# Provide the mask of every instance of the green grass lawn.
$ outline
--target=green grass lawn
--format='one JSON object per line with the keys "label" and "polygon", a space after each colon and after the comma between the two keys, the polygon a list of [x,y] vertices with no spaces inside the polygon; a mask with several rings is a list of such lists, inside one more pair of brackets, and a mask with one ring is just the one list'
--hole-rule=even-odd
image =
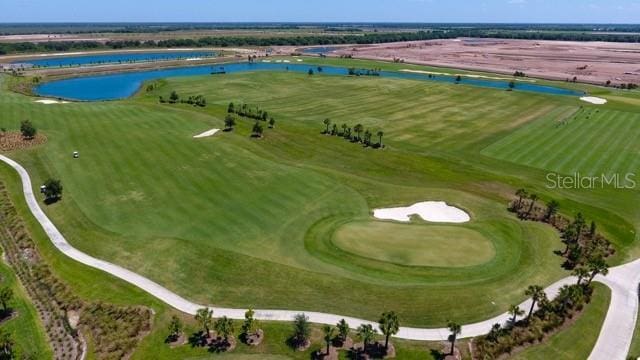
{"label": "green grass lawn", "polygon": [[403,265],[418,266],[451,267],[461,267],[479,265],[489,261],[494,257],[495,252],[491,241],[483,236],[478,232],[458,226],[451,226],[435,225],[429,226],[413,224],[409,225],[377,221],[367,221],[365,222],[349,223],[337,229],[332,240],[333,244],[343,250],[361,256]]}
{"label": "green grass lawn", "polygon": [[25,290],[18,282],[11,268],[7,266],[4,262],[0,262],[0,287],[9,286],[13,291],[13,298],[8,305],[13,310],[16,315],[12,318],[5,321],[0,324],[0,328],[11,334],[16,345],[14,349],[19,356],[31,356],[35,359],[42,359],[49,358],[53,355],[48,343],[45,333],[36,310],[29,300]]}
{"label": "green grass lawn", "polygon": [[513,357],[514,360],[555,359],[559,360],[564,359],[570,360],[575,359],[587,359],[593,348],[600,332],[600,330],[609,306],[611,294],[609,289],[605,286],[600,284],[594,284],[595,291],[591,303],[587,307],[583,314],[569,327],[550,337],[545,343],[533,346],[520,353]]}
{"label": "green grass lawn", "polygon": [[[61,178],[66,189],[63,201],[45,209],[69,240],[82,250],[135,270],[196,301],[239,307],[286,308],[332,312],[375,319],[383,310],[396,309],[405,325],[438,326],[450,319],[462,322],[478,320],[505,311],[509,304],[524,300],[523,289],[531,283],[546,285],[565,275],[552,251],[561,248],[557,233],[547,226],[519,221],[505,211],[512,191],[522,185],[546,198],[559,198],[564,214],[580,211],[595,219],[616,244],[618,263],[637,254],[638,191],[546,190],[544,172],[524,154],[518,162],[482,150],[497,147],[500,154],[516,150],[526,138],[506,140],[525,131],[535,140],[548,137],[537,123],[571,113],[581,105],[577,99],[406,80],[260,73],[167,80],[158,90],[127,101],[51,105],[33,104],[33,99],[3,91],[0,97],[1,125],[14,130],[21,119],[30,118],[50,140],[38,149],[11,153],[33,174],[36,185],[51,175]],[[416,243],[411,233],[417,225],[388,225],[368,236],[359,233],[360,249],[336,247],[334,234],[348,223],[375,224],[370,213],[373,208],[409,204],[426,200],[444,200],[469,212],[473,218],[469,225],[448,227],[446,237],[482,239],[489,253],[462,248],[447,255],[435,226],[421,225],[432,244],[417,260],[404,260],[384,250],[395,245],[385,240],[407,233],[403,248]],[[276,130],[267,130],[265,139],[251,140],[248,135],[253,122],[242,119],[236,131],[194,141],[192,135],[221,126],[229,101],[258,104],[277,118]],[[384,129],[386,150],[376,151],[320,134],[324,117],[353,126],[358,122],[373,130]],[[206,109],[156,104],[157,95],[166,95],[175,88],[182,96],[204,94],[210,104]],[[631,123],[605,134],[612,144],[622,133],[637,132],[632,106],[618,105],[612,116]],[[584,128],[581,137],[596,144],[607,142],[591,136],[604,130],[596,125]],[[633,167],[633,147],[620,145],[621,163]],[[72,276],[80,270],[61,263],[65,276]],[[588,156],[597,170],[600,158]],[[80,160],[70,157],[75,149],[81,152]],[[129,302],[124,296],[111,295],[116,301]],[[584,151],[571,146],[575,158]],[[378,241],[370,248],[361,241]],[[95,288],[84,292],[100,297]]]}

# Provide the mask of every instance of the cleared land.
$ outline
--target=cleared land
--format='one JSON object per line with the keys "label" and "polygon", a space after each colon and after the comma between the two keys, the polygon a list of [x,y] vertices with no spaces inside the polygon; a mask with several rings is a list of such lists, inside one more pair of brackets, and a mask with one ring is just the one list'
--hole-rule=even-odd
{"label": "cleared land", "polygon": [[[50,139],[42,148],[13,154],[40,181],[52,174],[65,182],[65,199],[47,210],[70,240],[83,251],[129,267],[196,301],[232,306],[291,307],[376,318],[384,308],[398,311],[406,325],[438,325],[454,316],[462,322],[501,312],[510,304],[522,299],[522,289],[529,283],[547,284],[564,275],[552,251],[561,247],[556,233],[543,225],[519,222],[504,210],[513,189],[527,183],[547,197],[539,171],[478,154],[481,149],[560,106],[577,106],[577,99],[403,80],[260,73],[228,76],[172,79],[155,91],[130,101],[44,106],[20,95],[4,93],[0,101],[6,127],[15,129],[20,119],[29,117]],[[472,267],[407,267],[338,250],[330,244],[331,235],[345,222],[372,220],[370,212],[373,208],[440,198],[471,212],[475,229],[492,241],[496,257]],[[632,252],[634,215],[625,211],[633,206],[633,198],[605,192],[563,191],[558,194],[567,213],[579,209],[599,221],[618,247],[618,260]],[[279,119],[275,130],[267,130],[264,140],[251,140],[248,135],[253,122],[241,120],[237,131],[194,141],[193,134],[220,127],[229,101],[259,104]],[[376,151],[320,134],[324,117],[353,125],[360,122],[372,130],[384,128],[387,150]],[[210,105],[206,109],[156,104],[156,98],[175,89],[183,96],[205,94]],[[606,195],[606,208],[585,206]],[[70,157],[73,150],[81,151],[81,159]],[[459,299],[453,308],[448,300]]]}
{"label": "cleared land", "polygon": [[637,51],[637,45],[632,43],[584,42],[523,40],[463,38],[459,39],[435,40],[371,45],[351,46],[336,53],[343,54],[353,54],[354,57],[390,61],[396,58],[403,59],[407,62],[436,66],[453,67],[475,70],[512,74],[516,71],[522,71],[531,76],[550,79],[563,80],[577,77],[579,81],[603,84],[609,79],[613,84],[626,83],[640,83],[640,55]]}

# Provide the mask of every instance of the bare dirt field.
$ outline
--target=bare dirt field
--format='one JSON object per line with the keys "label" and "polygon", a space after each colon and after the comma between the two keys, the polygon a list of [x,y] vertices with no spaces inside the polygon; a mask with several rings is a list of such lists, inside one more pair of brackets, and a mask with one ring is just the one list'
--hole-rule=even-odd
{"label": "bare dirt field", "polygon": [[412,63],[511,74],[517,71],[524,71],[528,76],[558,80],[572,79],[576,77],[579,82],[602,84],[609,80],[614,86],[623,83],[640,83],[640,44],[628,43],[548,41],[468,38],[437,40],[369,45],[355,45],[337,51],[333,54],[344,55],[350,54],[358,58],[385,60],[401,59],[408,63]]}

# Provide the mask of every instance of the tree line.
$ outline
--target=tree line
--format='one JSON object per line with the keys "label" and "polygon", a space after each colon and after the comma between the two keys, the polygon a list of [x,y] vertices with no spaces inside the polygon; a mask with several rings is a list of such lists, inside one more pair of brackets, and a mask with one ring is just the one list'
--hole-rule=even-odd
{"label": "tree line", "polygon": [[[181,98],[179,94],[175,91],[172,91],[167,101],[163,96],[159,96],[159,103],[168,103],[173,104],[180,103],[184,103],[200,107],[206,107],[207,103],[206,98],[202,95],[189,96],[186,98]],[[149,88],[146,89],[149,91]]]}
{"label": "tree line", "polygon": [[579,314],[590,301],[593,291],[592,282],[598,274],[607,275],[609,267],[605,258],[614,252],[608,240],[598,233],[595,221],[588,226],[581,212],[572,220],[558,214],[560,204],[555,200],[550,200],[544,205],[538,205],[539,197],[535,194],[530,194],[524,189],[517,189],[515,199],[509,204],[509,210],[515,213],[521,220],[540,221],[554,226],[562,235],[562,240],[566,246],[565,250],[555,252],[565,258],[564,267],[571,270],[577,280],[575,284],[564,285],[554,299],[550,301],[541,285],[531,285],[525,291],[525,295],[531,298],[531,304],[524,318],[517,319],[525,315],[525,310],[516,305],[510,306],[509,313],[512,317],[504,327],[501,323],[494,324],[490,332],[474,341],[474,350],[478,358],[498,358],[512,353],[515,349],[541,342],[564,325],[566,321]]}
{"label": "tree line", "polygon": [[246,104],[236,105],[232,102],[230,102],[227,109],[227,114],[224,121],[225,125],[224,131],[226,132],[233,131],[237,123],[236,116],[244,117],[256,120],[252,128],[251,137],[260,138],[263,136],[264,132],[263,122],[267,123],[269,129],[274,129],[276,121],[274,117],[269,115],[267,111],[256,106],[252,107]]}
{"label": "tree line", "polygon": [[151,40],[144,41],[136,40],[116,40],[104,42],[92,41],[75,41],[43,42],[39,43],[25,42],[4,43],[0,44],[0,55],[19,53],[82,50],[105,49],[146,48],[205,47],[256,46],[300,46],[323,45],[358,44],[367,44],[456,38],[461,37],[492,38],[539,40],[590,41],[624,42],[633,43],[640,42],[640,35],[632,33],[600,33],[587,31],[581,32],[570,31],[560,32],[550,32],[523,30],[511,30],[507,31],[491,29],[474,28],[442,28],[416,31],[412,32],[373,32],[361,34],[305,35],[295,36],[276,36],[258,37],[242,36],[204,37],[197,39],[185,38],[181,39]]}
{"label": "tree line", "polygon": [[[393,310],[382,313],[377,323],[377,329],[371,324],[362,324],[355,329],[355,335],[361,341],[361,345],[355,345],[351,338],[352,332],[350,326],[344,318],[334,325],[324,325],[322,329],[324,348],[314,353],[314,358],[326,358],[334,351],[341,349],[348,350],[354,358],[382,358],[389,355],[395,356],[395,349],[389,339],[400,331],[400,318]],[[236,330],[234,321],[225,316],[214,319],[214,310],[207,308],[197,309],[194,319],[198,325],[198,331],[189,338],[192,346],[208,347],[216,351],[232,351],[236,344],[235,334]],[[311,344],[311,324],[306,314],[301,313],[294,316],[291,333],[286,342],[291,348],[301,351],[306,350]],[[250,309],[245,312],[245,317],[240,328],[239,339],[245,344],[254,346],[260,344],[265,335],[258,322],[255,318],[255,312]],[[167,343],[176,344],[184,337],[184,324],[177,316],[173,316],[168,327]],[[448,328],[451,333],[449,339],[451,343],[451,354],[454,353],[456,339],[461,333],[462,327],[457,322],[448,321]],[[378,334],[382,335],[383,340],[377,341]]]}
{"label": "tree line", "polygon": [[597,231],[597,225],[594,220],[588,223],[582,213],[577,213],[573,220],[558,214],[560,204],[555,200],[550,200],[543,204],[539,202],[539,197],[535,194],[530,194],[524,189],[518,189],[514,200],[510,203],[509,210],[517,214],[520,219],[547,223],[557,229],[560,233],[565,249],[556,251],[556,253],[566,259],[562,266],[569,270],[573,270],[577,276],[588,276],[591,280],[602,269],[607,268],[606,258],[614,254],[615,250],[611,245],[610,241]]}
{"label": "tree line", "polygon": [[[342,137],[350,142],[362,144],[366,147],[379,148],[384,148],[382,141],[384,134],[383,130],[378,130],[375,134],[368,129],[365,129],[362,124],[356,124],[353,128],[344,123],[339,127],[328,118],[322,120],[325,127],[321,133],[326,135]],[[374,135],[376,136],[378,141],[376,143],[372,140]]]}

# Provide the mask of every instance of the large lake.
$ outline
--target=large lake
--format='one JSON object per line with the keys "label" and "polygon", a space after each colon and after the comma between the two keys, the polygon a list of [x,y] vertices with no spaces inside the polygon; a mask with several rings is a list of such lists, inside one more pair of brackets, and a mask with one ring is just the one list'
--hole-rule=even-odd
{"label": "large lake", "polygon": [[158,61],[176,60],[185,59],[194,59],[214,57],[217,53],[209,51],[164,51],[160,52],[137,52],[105,53],[88,55],[66,56],[57,56],[27,59],[16,62],[37,67],[57,67],[80,66],[121,63],[128,63]]}
{"label": "large lake", "polygon": [[[224,64],[213,66],[201,66],[170,68],[166,69],[130,72],[73,78],[48,82],[35,87],[35,93],[42,96],[89,101],[122,99],[134,95],[145,81],[163,78],[186,76],[208,75],[213,76],[227,76],[223,74],[210,75],[223,72],[227,74],[255,71],[267,71],[307,73],[311,70],[317,75],[323,75],[344,76],[349,75],[349,69],[340,67],[309,65],[297,63],[261,63],[240,63]],[[379,77],[455,83],[456,79],[452,76],[436,75],[429,76],[425,74],[404,72],[383,71],[379,73]],[[557,87],[517,82],[515,90],[554,95],[580,96],[584,93]],[[462,77],[461,84],[506,90],[509,86],[509,81]]]}

